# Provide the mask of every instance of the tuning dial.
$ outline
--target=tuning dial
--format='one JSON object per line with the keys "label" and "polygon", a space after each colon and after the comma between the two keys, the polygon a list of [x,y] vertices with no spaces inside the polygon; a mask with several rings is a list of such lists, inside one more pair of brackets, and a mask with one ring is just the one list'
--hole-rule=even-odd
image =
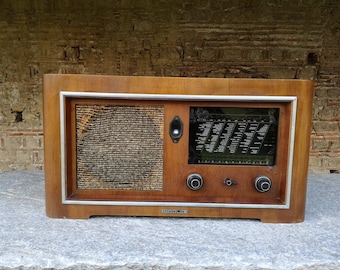
{"label": "tuning dial", "polygon": [[199,190],[203,185],[203,181],[204,183],[202,176],[199,174],[193,173],[195,174],[190,174],[187,178],[187,180],[186,180],[188,188],[194,191]]}
{"label": "tuning dial", "polygon": [[272,183],[270,179],[271,178],[269,178],[265,176],[259,176],[255,178],[254,183],[255,187],[257,191],[262,193],[265,192],[269,191],[271,188]]}

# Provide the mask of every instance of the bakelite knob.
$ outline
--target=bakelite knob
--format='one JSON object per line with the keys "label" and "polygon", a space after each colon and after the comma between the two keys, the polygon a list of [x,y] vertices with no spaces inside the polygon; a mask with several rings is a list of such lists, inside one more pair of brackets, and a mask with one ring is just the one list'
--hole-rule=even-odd
{"label": "bakelite knob", "polygon": [[266,192],[270,190],[272,185],[272,181],[268,177],[264,176],[259,176],[255,178],[254,183],[255,189],[259,192],[264,193],[262,192]]}
{"label": "bakelite knob", "polygon": [[188,188],[194,191],[196,191],[203,187],[203,182],[204,184],[203,178],[200,174],[194,173],[195,174],[190,174],[187,178],[187,184]]}

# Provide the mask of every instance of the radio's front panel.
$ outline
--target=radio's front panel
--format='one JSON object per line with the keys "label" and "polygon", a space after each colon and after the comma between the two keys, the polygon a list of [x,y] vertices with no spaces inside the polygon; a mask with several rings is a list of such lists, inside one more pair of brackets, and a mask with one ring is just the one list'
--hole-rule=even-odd
{"label": "radio's front panel", "polygon": [[289,148],[290,129],[291,117],[291,102],[235,102],[225,101],[221,102],[161,100],[119,100],[112,98],[97,99],[68,97],[65,101],[66,153],[66,195],[68,200],[130,201],[137,198],[142,201],[164,202],[236,203],[246,207],[248,203],[259,204],[282,205],[286,204],[287,169],[287,156]]}

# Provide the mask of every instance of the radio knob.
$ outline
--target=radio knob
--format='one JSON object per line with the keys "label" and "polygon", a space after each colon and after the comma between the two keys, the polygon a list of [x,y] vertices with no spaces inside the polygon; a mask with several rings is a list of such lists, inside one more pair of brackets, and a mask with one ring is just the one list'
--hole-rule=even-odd
{"label": "radio knob", "polygon": [[195,174],[190,174],[187,178],[187,180],[186,180],[188,188],[194,191],[196,191],[203,187],[203,181],[204,183],[202,176],[199,174],[193,173]]}
{"label": "radio knob", "polygon": [[224,184],[228,186],[237,185],[237,182],[231,179],[232,178],[227,178],[224,180]]}
{"label": "radio knob", "polygon": [[257,191],[262,193],[265,192],[269,191],[271,188],[272,182],[269,177],[263,176],[259,176],[255,178],[254,183],[255,187]]}

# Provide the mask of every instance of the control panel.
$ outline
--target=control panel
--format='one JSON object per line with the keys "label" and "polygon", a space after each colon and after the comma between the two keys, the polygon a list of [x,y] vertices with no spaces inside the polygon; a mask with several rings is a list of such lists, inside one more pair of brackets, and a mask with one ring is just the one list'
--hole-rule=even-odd
{"label": "control panel", "polygon": [[[272,185],[272,182],[270,178],[266,176],[257,176],[253,181],[254,190],[261,193],[267,192],[271,189]],[[198,173],[194,173],[187,176],[186,182],[187,186],[190,190],[195,191],[199,190],[203,187],[204,181],[202,176]],[[238,182],[230,178],[225,178],[223,182],[226,186],[230,187],[238,184]]]}

